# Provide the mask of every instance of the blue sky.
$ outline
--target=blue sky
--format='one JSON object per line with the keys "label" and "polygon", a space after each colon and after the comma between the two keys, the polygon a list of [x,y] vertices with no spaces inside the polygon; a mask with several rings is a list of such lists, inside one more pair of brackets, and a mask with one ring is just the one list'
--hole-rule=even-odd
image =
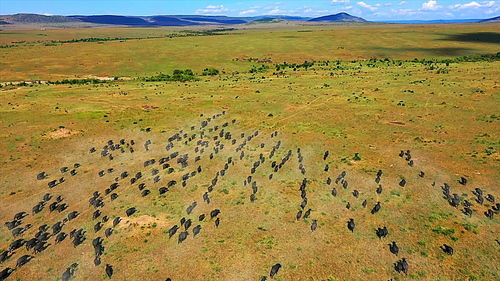
{"label": "blue sky", "polygon": [[33,13],[52,15],[87,15],[104,14],[137,15],[184,14],[243,16],[270,15],[290,15],[312,17],[321,16],[341,12],[345,12],[371,20],[415,20],[488,18],[500,15],[500,1],[475,1],[421,0],[366,0],[362,1],[350,0],[303,0],[259,1],[225,0],[171,1],[149,0],[138,1],[116,0],[48,0],[0,0],[0,14]]}

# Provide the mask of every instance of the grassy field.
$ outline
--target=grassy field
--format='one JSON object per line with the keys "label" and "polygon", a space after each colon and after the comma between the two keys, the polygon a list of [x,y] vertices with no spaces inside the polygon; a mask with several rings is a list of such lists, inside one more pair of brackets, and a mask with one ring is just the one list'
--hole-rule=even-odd
{"label": "grassy field", "polygon": [[[278,262],[283,266],[273,280],[496,280],[500,278],[499,211],[490,219],[483,214],[494,206],[493,202],[476,203],[475,187],[500,199],[500,79],[500,61],[460,62],[445,63],[442,59],[499,52],[498,24],[459,24],[455,25],[339,25],[231,30],[228,35],[165,37],[183,30],[123,28],[0,32],[0,43],[14,46],[1,49],[0,74],[1,82],[68,79],[98,76],[130,78],[96,84],[37,84],[25,86],[5,85],[0,89],[0,201],[1,222],[11,221],[16,213],[24,211],[29,214],[20,226],[34,225],[15,239],[5,225],[0,228],[0,252],[17,239],[31,240],[40,225],[60,222],[73,210],[81,214],[64,225],[63,232],[81,228],[87,231],[83,244],[74,248],[69,237],[57,244],[51,236],[47,249],[37,255],[21,246],[0,268],[15,268],[17,259],[28,253],[35,258],[13,272],[6,280],[58,280],[69,265],[79,263],[72,280],[105,280],[105,264],[113,264],[115,280],[259,280]],[[198,82],[144,82],[143,77],[189,68],[199,75],[207,66],[221,70],[218,76],[198,76]],[[183,217],[193,220],[187,240],[178,245],[179,230],[170,240],[167,231]],[[166,38],[67,43],[44,46],[48,41],[87,38],[144,38],[151,36]],[[312,209],[310,218],[295,220],[302,200],[299,188],[306,177],[307,209]],[[189,155],[187,168],[173,159],[167,162],[174,170],[170,172],[157,162],[175,152]],[[91,220],[95,209],[87,204],[94,191],[100,191],[104,204],[101,217]],[[452,207],[443,196],[441,187],[446,183],[461,197],[461,207]],[[102,265],[94,266],[93,238],[104,237]],[[60,194],[69,207],[64,212],[50,212],[47,207]],[[109,139],[117,144],[122,138],[126,144],[111,152],[113,160],[100,154]],[[276,70],[275,63],[301,63],[315,61],[313,66]],[[53,197],[39,214],[32,214],[32,208],[49,192]],[[408,275],[394,271],[394,262],[406,257],[409,265]],[[109,238],[103,234],[116,216],[124,218]],[[210,195],[210,205],[201,199],[215,177],[219,178]],[[250,174],[257,185],[256,200],[251,203],[252,183],[243,184]],[[341,172],[346,170],[347,190],[334,181]],[[413,166],[398,156],[401,150],[411,150]],[[462,214],[464,199],[472,203],[473,217]],[[377,195],[375,178],[378,170],[384,171],[381,177],[382,193]],[[75,163],[81,164],[74,177],[59,170],[66,165],[71,171]],[[162,196],[158,190],[173,179],[178,183]],[[395,240],[400,248],[398,257],[390,253],[388,244]],[[111,218],[96,234],[94,226],[105,215]],[[117,181],[116,201],[104,191]],[[291,156],[276,173],[272,161],[279,163],[291,150]],[[388,237],[378,239],[375,228],[388,227]],[[217,228],[209,213],[219,208],[220,224]],[[179,132],[183,140],[172,140],[173,147],[167,152],[168,138]],[[455,248],[451,257],[439,248],[445,243]],[[48,182],[64,176],[65,182],[49,189]],[[138,187],[143,182],[151,194],[143,197]],[[128,218],[124,210],[134,206],[139,211]],[[357,223],[353,233],[346,226],[350,217]],[[182,187],[182,175],[197,171]],[[185,210],[193,201],[198,204],[189,216]],[[222,129],[231,134],[231,140],[218,136]],[[378,201],[382,209],[376,214],[369,213]],[[192,229],[198,224],[203,228],[194,239]],[[130,179],[142,171],[143,177],[133,184]],[[436,59],[434,63],[423,63],[413,58]],[[155,184],[153,170],[157,169],[161,180]],[[42,170],[49,175],[46,179],[36,180]],[[468,179],[466,186],[457,183],[461,176]],[[310,226],[316,218],[318,227],[313,233]],[[145,167],[144,161],[155,159],[155,164]],[[403,178],[408,182],[403,188],[398,184]],[[264,65],[270,68],[250,72]],[[279,140],[282,144],[270,155]],[[198,223],[200,214],[208,216]],[[260,165],[251,173],[256,161]],[[323,160],[326,149],[330,156]],[[129,177],[120,177],[127,170]]]}

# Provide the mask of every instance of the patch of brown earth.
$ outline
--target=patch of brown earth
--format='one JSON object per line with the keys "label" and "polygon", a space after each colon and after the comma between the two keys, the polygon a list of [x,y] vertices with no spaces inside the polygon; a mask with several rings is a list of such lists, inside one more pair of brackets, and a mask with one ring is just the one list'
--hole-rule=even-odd
{"label": "patch of brown earth", "polygon": [[48,139],[57,139],[74,136],[75,135],[77,135],[81,132],[77,131],[72,131],[66,128],[60,128],[56,130],[43,136],[43,138]]}

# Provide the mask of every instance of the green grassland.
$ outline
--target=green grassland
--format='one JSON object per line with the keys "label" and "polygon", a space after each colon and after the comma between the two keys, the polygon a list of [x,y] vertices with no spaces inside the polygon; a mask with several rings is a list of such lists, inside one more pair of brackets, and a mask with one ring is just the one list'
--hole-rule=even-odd
{"label": "green grassland", "polygon": [[[69,238],[57,245],[51,237],[50,246],[6,280],[59,280],[65,269],[76,261],[79,265],[72,280],[105,280],[104,264],[113,264],[116,280],[258,280],[269,273],[271,266],[279,262],[283,265],[274,280],[496,280],[500,278],[499,212],[490,220],[483,214],[493,203],[476,204],[472,192],[476,186],[500,199],[500,60],[445,62],[449,58],[499,53],[498,24],[411,25],[354,24],[276,28],[238,29],[224,35],[172,36],[184,32],[180,29],[146,28],[88,29],[0,32],[0,43],[13,46],[0,49],[0,82],[75,79],[90,75],[121,78],[95,84],[61,84],[3,85],[0,89],[0,219],[6,223],[20,210],[30,213],[22,222],[34,225],[21,238],[30,239],[44,223],[52,225],[75,209],[82,214],[65,225],[63,232],[85,228],[87,240],[74,249]],[[94,251],[90,242],[104,232],[93,233],[92,208],[87,203],[95,189],[102,193],[125,170],[132,175],[119,181],[119,198],[111,202],[106,195],[102,214],[125,218],[104,241],[103,265],[93,265]],[[172,160],[173,174],[160,169],[161,182],[154,184],[151,170],[159,165],[144,167],[144,160],[164,158],[174,151],[190,156],[187,169]],[[69,209],[61,213],[45,210],[33,216],[30,209],[48,192],[62,196]],[[473,203],[474,215],[470,218],[444,200],[441,187],[449,182],[452,192]],[[166,81],[146,82],[142,78],[164,73],[171,74],[174,69],[193,69],[197,80],[185,82]],[[98,155],[108,140],[135,140],[134,153],[113,151],[114,160]],[[226,124],[237,144],[221,139],[226,147],[209,160],[216,133],[207,129]],[[176,236],[168,239],[168,229],[184,217],[194,220],[186,241],[178,245]],[[313,211],[309,219],[294,220],[301,201],[299,188],[303,178],[307,178],[308,206]],[[261,153],[267,158],[253,175],[259,189],[255,203],[250,202],[251,186],[242,184]],[[223,169],[228,157],[234,160],[210,194],[210,205],[201,200],[216,173]],[[145,38],[96,42],[58,43],[47,47],[42,41],[89,38]],[[185,138],[167,152],[168,137],[179,131],[198,137],[184,144]],[[219,228],[209,218],[198,224],[197,216],[217,208],[221,210]],[[0,250],[5,249],[15,240],[3,224],[0,228]],[[404,256],[410,264],[409,275],[396,273],[393,264]],[[201,130],[210,143],[204,154],[194,152]],[[29,253],[23,246],[0,267],[14,267],[18,257]],[[200,166],[204,169],[182,188],[180,177]],[[350,187],[326,183],[328,176],[334,180],[344,170]],[[272,172],[271,161],[279,161],[291,150],[290,160],[277,172]],[[234,149],[258,129],[259,135],[247,142],[242,160]],[[59,167],[81,164],[75,177],[60,173]],[[157,190],[171,179],[179,183],[162,197]],[[401,150],[411,150],[414,163],[412,168],[398,155]],[[380,240],[375,236],[375,228],[387,225],[390,235]],[[383,194],[375,193],[377,170],[382,169]],[[276,68],[276,64],[298,63],[315,61],[313,66]],[[65,176],[66,182],[49,190],[46,182]],[[136,186],[143,181],[152,194],[142,198]],[[398,257],[389,252],[389,243],[396,240],[401,250]],[[445,243],[456,249],[453,256],[446,255],[439,247]],[[297,148],[301,149],[306,175],[300,174]],[[200,76],[204,68],[217,68],[220,75]],[[146,177],[132,185],[129,178],[140,170]],[[268,155],[279,139],[283,143],[271,160]],[[350,217],[357,221],[353,234],[345,226]],[[378,201],[383,205],[379,213],[372,215],[369,211]],[[139,212],[127,218],[125,210],[135,205]],[[199,204],[189,216],[185,209],[195,200]],[[225,111],[202,129],[199,123]],[[194,239],[191,229],[201,223],[201,233]],[[41,170],[49,174],[48,180],[35,180]],[[99,178],[98,172],[112,167],[115,171]],[[461,175],[469,179],[466,187],[457,183]],[[311,232],[312,219],[318,219],[318,230]],[[403,177],[408,183],[404,188],[397,185]],[[351,195],[354,188],[360,192],[359,199]],[[149,152],[142,144],[151,139]],[[338,189],[337,197],[331,195],[332,186]],[[97,147],[97,153],[89,154],[90,147]],[[323,160],[326,149],[331,155]]]}

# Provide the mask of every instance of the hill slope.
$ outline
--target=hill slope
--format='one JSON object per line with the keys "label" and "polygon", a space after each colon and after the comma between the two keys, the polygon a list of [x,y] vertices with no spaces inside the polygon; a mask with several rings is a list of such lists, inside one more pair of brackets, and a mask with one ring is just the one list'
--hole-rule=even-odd
{"label": "hill slope", "polygon": [[307,21],[321,22],[323,21],[334,22],[367,22],[365,19],[358,17],[353,16],[347,13],[342,12],[342,13],[335,14],[314,18]]}
{"label": "hill slope", "polygon": [[498,17],[492,17],[494,18],[485,19],[478,22],[484,23],[487,22],[500,22],[500,16],[496,16]]}
{"label": "hill slope", "polygon": [[76,22],[81,21],[75,18],[63,16],[49,16],[37,14],[24,14],[20,13],[20,14],[0,16],[0,19],[6,22],[13,23],[21,23],[26,24],[35,23],[59,23]]}

